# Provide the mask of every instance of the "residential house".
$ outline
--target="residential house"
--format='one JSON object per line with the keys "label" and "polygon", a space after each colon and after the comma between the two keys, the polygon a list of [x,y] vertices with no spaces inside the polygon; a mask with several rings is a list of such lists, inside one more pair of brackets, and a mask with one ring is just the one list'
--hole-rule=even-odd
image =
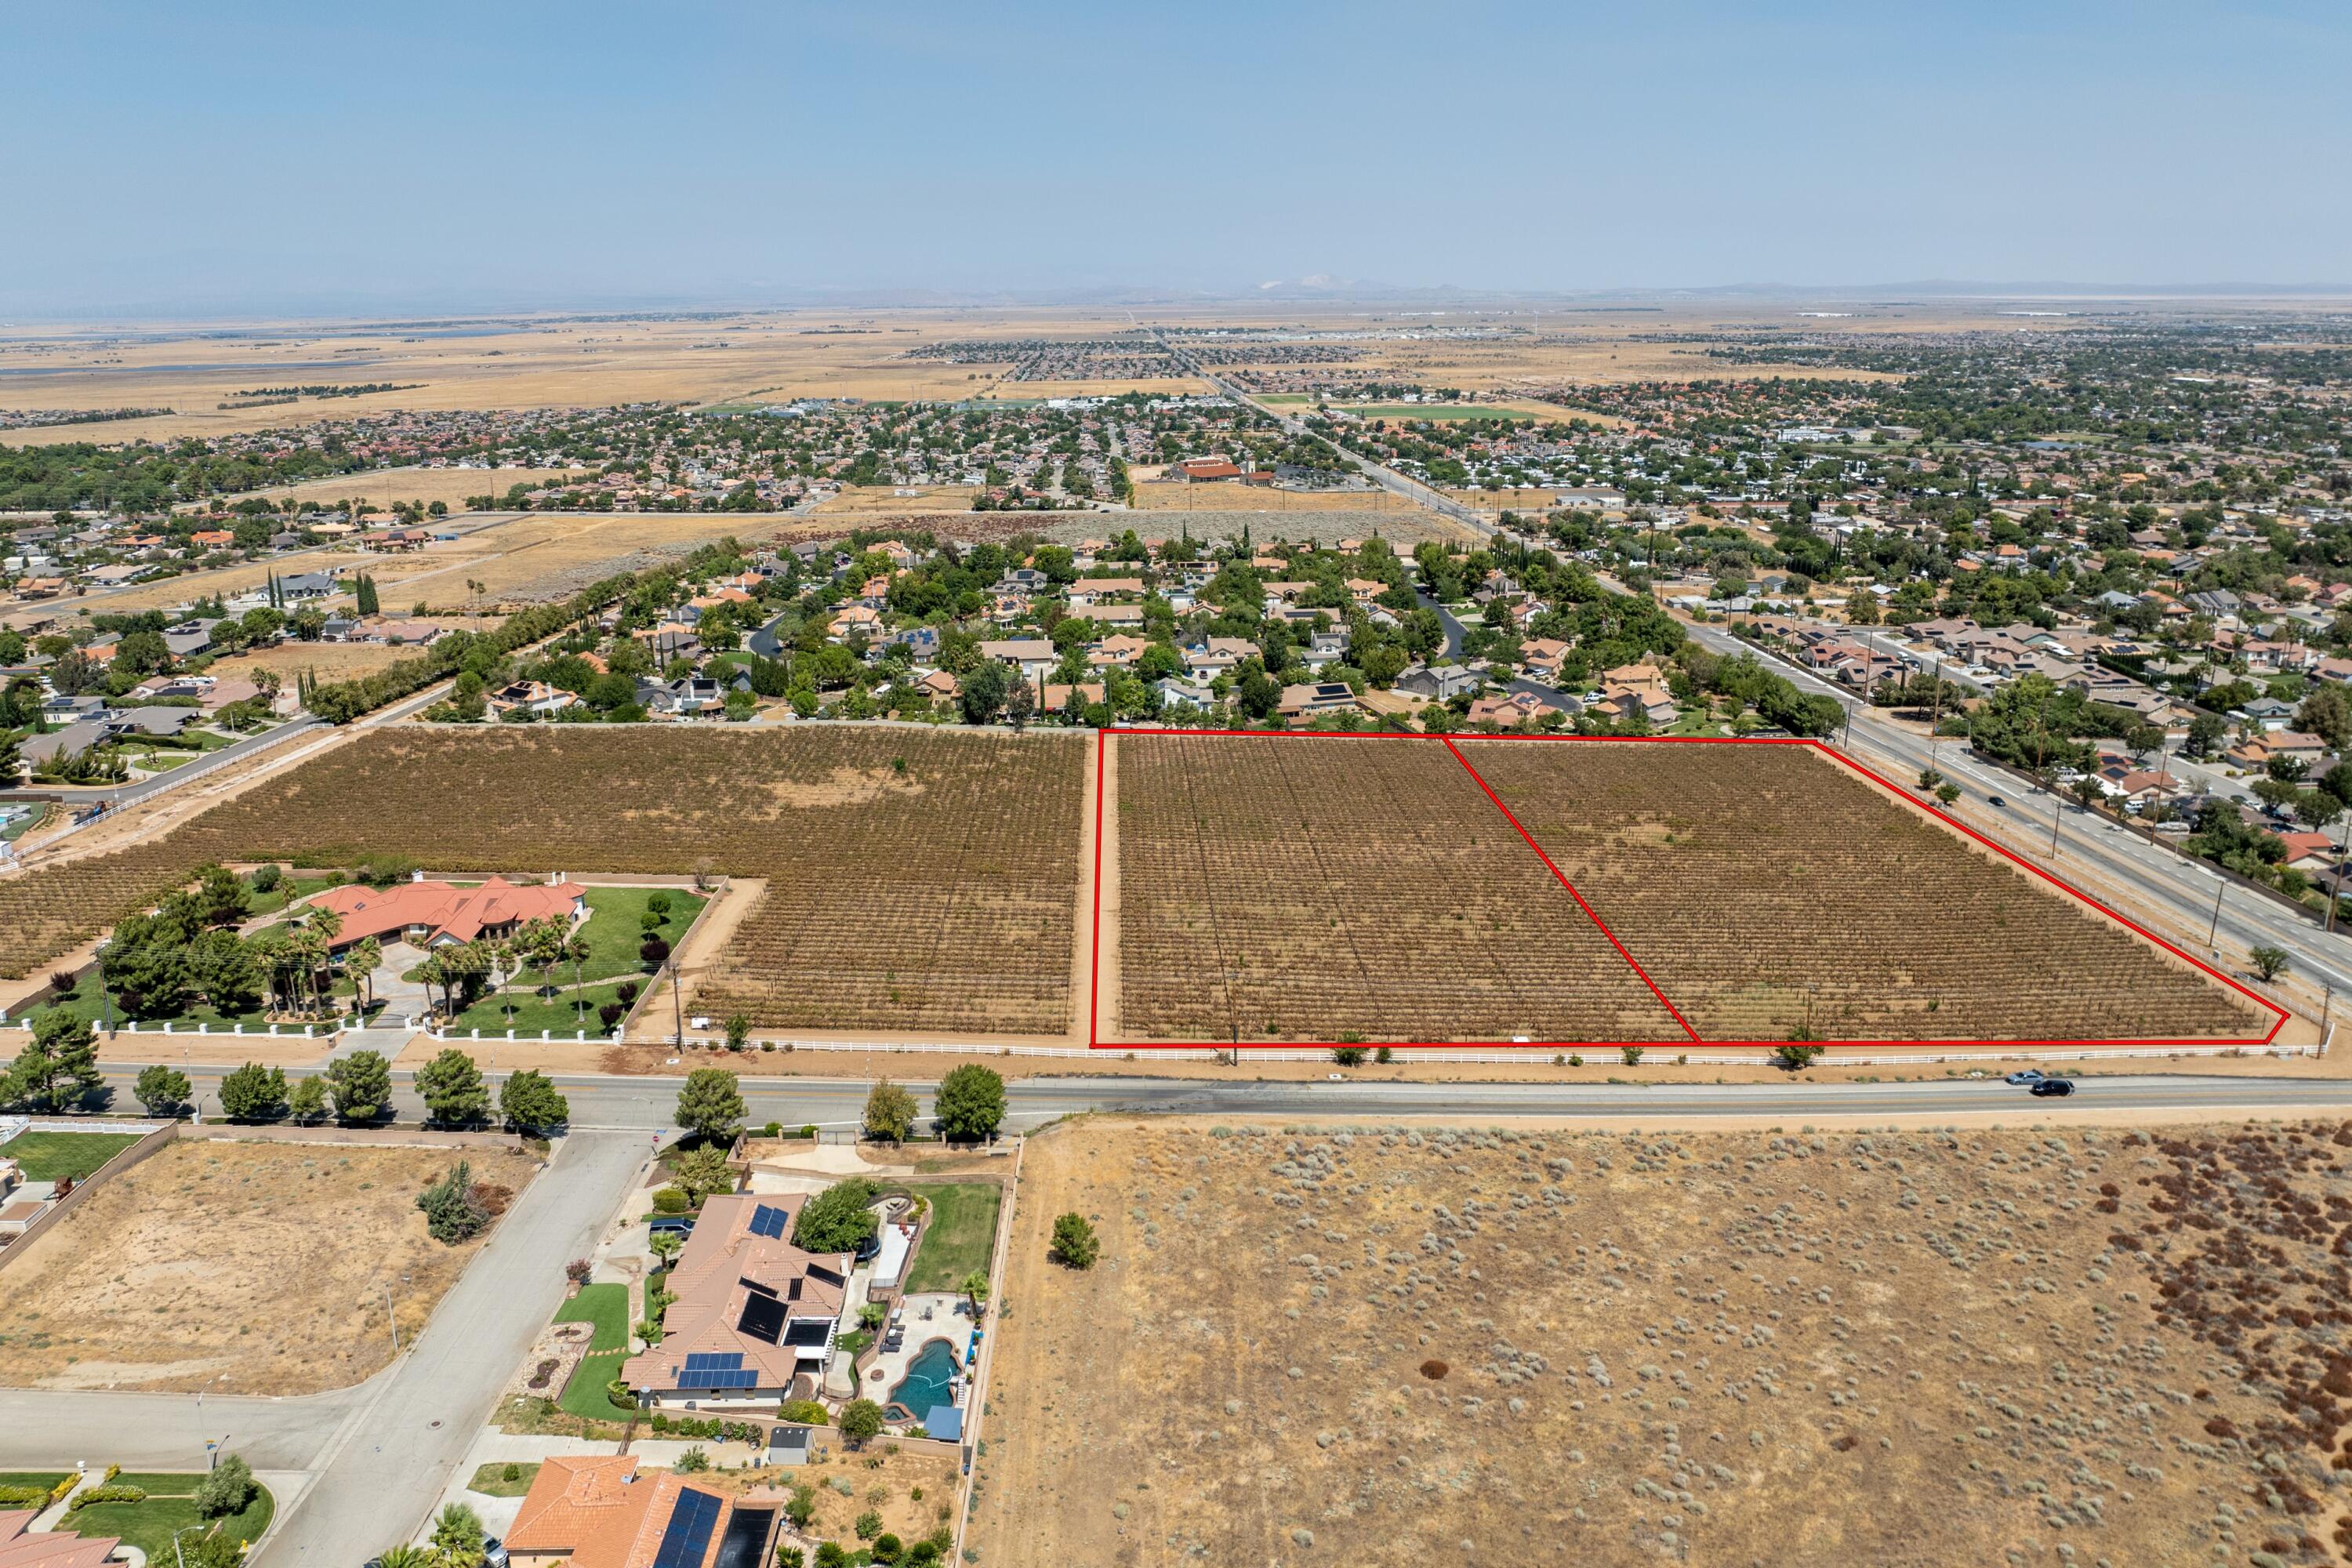
{"label": "residential house", "polygon": [[648,1408],[740,1408],[810,1396],[821,1384],[847,1298],[850,1256],[812,1254],[789,1239],[806,1194],[740,1194],[709,1197],[665,1286],[676,1298],[664,1311],[660,1343],[624,1362],[620,1374]]}
{"label": "residential house", "polygon": [[2238,767],[2256,771],[2265,770],[2273,757],[2284,757],[2300,761],[2315,771],[2326,753],[2326,745],[2319,737],[2286,729],[2267,731],[2230,747],[2224,756]]}
{"label": "residential house", "polygon": [[1286,719],[1315,716],[1322,713],[1347,710],[1362,710],[1362,704],[1346,683],[1335,680],[1289,686],[1284,689],[1277,711]]}
{"label": "residential house", "polygon": [[509,1563],[526,1568],[702,1568],[705,1563],[766,1563],[773,1561],[782,1508],[776,1493],[754,1490],[733,1494],[698,1484],[689,1473],[640,1469],[635,1455],[563,1455],[543,1459],[502,1541]]}
{"label": "residential house", "polygon": [[341,584],[332,573],[293,574],[277,580],[280,599],[289,605],[329,597],[340,591]]}
{"label": "residential house", "polygon": [[577,705],[581,700],[574,693],[543,681],[529,680],[511,683],[489,694],[488,705],[492,711],[502,715],[519,710],[528,711],[535,717],[545,718]]}
{"label": "residential house", "polygon": [[1100,682],[1081,682],[1074,684],[1050,683],[1043,687],[1039,711],[1060,715],[1070,704],[1072,694],[1076,693],[1082,705],[1101,704],[1105,700],[1105,685]]}
{"label": "residential house", "polygon": [[1463,665],[1451,663],[1433,665],[1417,663],[1402,671],[1393,684],[1395,689],[1431,700],[1442,702],[1475,689],[1482,682],[1482,675]]}
{"label": "residential house", "polygon": [[330,889],[308,900],[310,906],[332,910],[342,921],[331,945],[339,952],[370,937],[429,948],[463,944],[477,939],[508,937],[526,922],[555,919],[569,927],[587,918],[586,886],[565,879],[545,884],[515,883],[495,875],[476,887],[462,887],[448,882],[416,879],[379,889],[354,883]]}
{"label": "residential house", "polygon": [[1206,679],[1229,672],[1245,659],[1257,657],[1260,651],[1255,644],[1244,638],[1212,636],[1203,642],[1183,648],[1182,657],[1187,672],[1197,678]]}
{"label": "residential house", "polygon": [[1539,718],[1547,712],[1557,712],[1571,718],[1581,707],[1571,699],[1559,698],[1548,700],[1521,689],[1501,697],[1473,700],[1469,707],[1466,720],[1473,725],[1495,724],[1505,729],[1513,729]]}
{"label": "residential house", "polygon": [[1154,683],[1154,689],[1159,692],[1164,708],[1206,710],[1217,703],[1212,688],[1207,683],[1170,677]]}
{"label": "residential house", "polygon": [[1241,479],[1244,471],[1229,458],[1221,455],[1183,459],[1167,466],[1162,478],[1172,482],[1193,483],[1232,481]]}
{"label": "residential house", "polygon": [[1036,686],[1058,664],[1058,656],[1052,643],[1045,638],[983,639],[979,650],[982,658],[997,660],[1013,668],[1024,679]]}

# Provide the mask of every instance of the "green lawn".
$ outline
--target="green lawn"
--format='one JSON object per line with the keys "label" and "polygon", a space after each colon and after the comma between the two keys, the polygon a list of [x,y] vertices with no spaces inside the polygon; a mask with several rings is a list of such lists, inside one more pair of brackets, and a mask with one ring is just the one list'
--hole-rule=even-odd
{"label": "green lawn", "polygon": [[628,1287],[618,1283],[587,1285],[574,1297],[563,1303],[552,1321],[556,1322],[585,1321],[595,1326],[591,1349],[597,1352],[625,1351],[628,1343]]}
{"label": "green lawn", "polygon": [[293,902],[340,884],[340,880],[327,878],[296,878],[281,874],[279,881],[268,892],[250,891],[249,915],[257,916],[280,911]]}
{"label": "green lawn", "polygon": [[52,1489],[69,1473],[65,1471],[37,1472],[0,1471],[0,1486]]}
{"label": "green lawn", "polygon": [[[116,1536],[145,1552],[151,1563],[170,1563],[173,1531],[205,1522],[191,1497],[151,1497],[138,1503],[100,1503],[69,1513],[67,1526],[88,1537]],[[217,1531],[238,1542],[257,1540],[266,1531],[274,1513],[274,1498],[262,1487],[245,1510],[220,1521]]]}
{"label": "green lawn", "polygon": [[620,1375],[620,1368],[629,1354],[625,1349],[593,1353],[583,1358],[564,1390],[558,1406],[567,1413],[590,1420],[617,1421],[625,1419],[625,1415],[612,1405],[605,1393],[606,1384]]}
{"label": "green lawn", "polygon": [[1001,1185],[992,1183],[972,1184],[915,1184],[909,1189],[931,1204],[930,1222],[922,1237],[905,1287],[908,1292],[957,1291],[969,1273],[988,1270],[1002,1194]]}
{"label": "green lawn", "polygon": [[108,1484],[134,1486],[154,1496],[191,1496],[202,1478],[202,1472],[159,1472],[139,1473],[124,1471]]}
{"label": "green lawn", "polygon": [[536,1037],[543,1028],[566,1037],[583,1026],[593,1039],[604,1030],[598,1013],[600,1004],[618,1000],[619,981],[603,984],[592,984],[581,993],[561,992],[555,998],[543,998],[528,989],[487,994],[458,1016],[452,1026],[460,1031],[479,1027],[485,1035],[502,1034],[510,1027],[520,1035]]}
{"label": "green lawn", "polygon": [[[615,887],[590,889],[585,899],[592,914],[580,931],[589,942],[592,954],[581,969],[581,980],[594,981],[640,973],[643,966],[637,950],[645,935],[640,924],[649,896],[666,892],[671,901],[670,911],[657,932],[674,945],[705,904],[706,898],[683,889]],[[572,976],[570,964],[559,965],[559,979],[568,983]]]}
{"label": "green lawn", "polygon": [[495,1462],[480,1466],[468,1483],[468,1489],[484,1495],[504,1498],[518,1498],[527,1494],[541,1468],[538,1462]]}
{"label": "green lawn", "polygon": [[118,1152],[136,1142],[142,1134],[131,1133],[28,1131],[5,1143],[0,1143],[0,1156],[19,1162],[27,1180],[56,1181],[68,1176],[79,1181],[94,1173]]}
{"label": "green lawn", "polygon": [[0,827],[0,840],[13,841],[29,833],[49,819],[54,808],[45,803],[33,803],[33,810]]}

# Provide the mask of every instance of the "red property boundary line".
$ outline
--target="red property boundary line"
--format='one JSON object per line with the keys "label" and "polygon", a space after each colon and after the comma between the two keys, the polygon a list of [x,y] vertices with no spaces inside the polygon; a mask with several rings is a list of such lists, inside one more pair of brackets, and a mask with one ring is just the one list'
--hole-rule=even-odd
{"label": "red property boundary line", "polygon": [[[1796,738],[1533,735],[1506,734],[1465,737],[1481,742],[1585,743],[1804,746],[1873,783],[1906,806],[1932,816],[2083,905],[2089,907],[2273,1015],[2272,1027],[2260,1037],[2230,1037],[1975,1039],[1839,1039],[1819,1043],[1845,1047],[2036,1049],[2072,1047],[2267,1046],[2273,1042],[2291,1016],[2287,1010],[1937,807],[1918,801],[1886,778],[1817,740]],[[1093,917],[1090,958],[1088,1045],[1093,1050],[1226,1049],[1235,1041],[1107,1041],[1100,1036],[1102,879],[1108,742],[1111,734],[1343,741],[1436,741],[1442,742],[1694,1042],[1720,1047],[1770,1048],[1785,1041],[1750,1038],[1710,1039],[1700,1036],[1462,753],[1451,735],[1371,731],[1218,730],[1139,726],[1097,731]],[[1623,1040],[1512,1040],[1381,1041],[1396,1049],[1522,1048],[1532,1051],[1622,1046]],[[1253,1039],[1237,1042],[1242,1048],[1324,1049],[1373,1042]]]}

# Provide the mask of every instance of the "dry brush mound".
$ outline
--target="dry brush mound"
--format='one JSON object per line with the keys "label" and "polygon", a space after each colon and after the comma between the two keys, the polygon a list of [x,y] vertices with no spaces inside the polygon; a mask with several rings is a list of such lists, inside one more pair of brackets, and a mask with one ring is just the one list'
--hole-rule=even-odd
{"label": "dry brush mound", "polygon": [[[1094,1122],[1034,1140],[1027,1152],[975,1523],[982,1561],[1419,1563],[1459,1560],[1818,1563],[2320,1563],[2345,1526],[2352,1382],[2343,1342],[2352,1235],[2351,1124],[2228,1130],[1659,1134],[1386,1128],[1227,1128]],[[1073,1209],[1093,1219],[1102,1258],[1084,1274],[1045,1261],[1053,1216]]]}

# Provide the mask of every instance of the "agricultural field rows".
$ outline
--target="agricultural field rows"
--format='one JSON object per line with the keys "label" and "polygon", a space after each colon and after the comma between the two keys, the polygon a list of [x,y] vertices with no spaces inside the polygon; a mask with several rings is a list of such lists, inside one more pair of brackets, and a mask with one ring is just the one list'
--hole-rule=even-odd
{"label": "agricultural field rows", "polygon": [[1465,755],[1704,1038],[1786,1039],[1801,1029],[1819,1038],[1963,1039],[2261,1037],[2272,1020],[2243,997],[1906,805],[1807,746],[1464,742]]}
{"label": "agricultural field rows", "polygon": [[1441,743],[1171,735],[1118,736],[1119,1037],[1136,1040],[1336,1040],[1684,1039],[1683,1031]]}
{"label": "agricultural field rows", "polygon": [[1085,746],[1078,738],[1038,733],[1023,738],[867,728],[720,730],[575,727],[522,731],[391,731],[364,736],[227,802],[151,843],[0,881],[0,973],[24,975],[214,861],[274,860],[335,868],[389,854],[446,872],[716,873],[767,881],[692,1005],[722,1016],[740,1009],[763,1027],[1053,1032],[1067,1026]]}

